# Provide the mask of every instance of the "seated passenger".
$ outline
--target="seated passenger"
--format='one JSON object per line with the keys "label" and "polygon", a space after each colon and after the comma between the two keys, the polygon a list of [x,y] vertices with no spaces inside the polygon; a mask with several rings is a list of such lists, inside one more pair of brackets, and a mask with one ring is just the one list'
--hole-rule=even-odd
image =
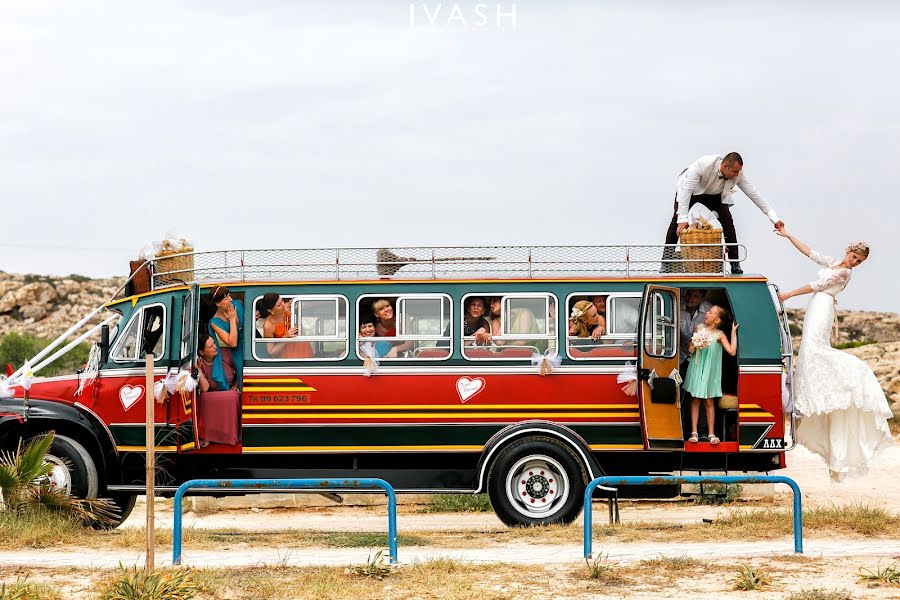
{"label": "seated passenger", "polygon": [[[384,341],[376,341],[361,341],[361,355],[370,356],[369,347],[374,353],[376,358],[386,357],[389,358],[396,358],[397,354],[390,342]],[[360,317],[360,326],[358,335],[359,339],[375,337],[375,319],[370,315],[365,315]]]}
{"label": "seated passenger", "polygon": [[489,300],[489,313],[490,333],[491,337],[489,341],[493,346],[501,346],[505,345],[512,346],[523,346],[527,344],[527,340],[510,340],[494,339],[502,336],[503,332],[502,321],[502,297],[493,296]]}
{"label": "seated passenger", "polygon": [[[375,336],[380,337],[396,337],[397,333],[396,320],[393,307],[389,300],[382,298],[374,301],[372,305],[372,311],[375,316]],[[414,341],[409,341],[403,342],[394,341],[389,343],[391,343],[392,349],[383,357],[388,358],[395,358],[399,357],[401,352],[407,351],[413,349]]]}
{"label": "seated passenger", "polygon": [[201,331],[199,337],[197,369],[199,373],[198,382],[198,392],[196,405],[198,417],[197,422],[200,445],[205,446],[211,443],[237,444],[240,440],[240,424],[239,420],[240,396],[237,386],[236,370],[229,353],[223,353],[222,358],[224,379],[227,387],[221,388],[213,374],[213,366],[218,353],[214,339],[208,334]]}
{"label": "seated passenger", "polygon": [[593,333],[599,329],[600,321],[602,317],[599,315],[595,304],[589,301],[579,301],[573,306],[570,317],[570,335],[581,339],[574,341],[570,341],[570,345],[585,345],[592,344],[596,339]]}
{"label": "seated passenger", "polygon": [[491,325],[484,316],[485,310],[485,302],[483,298],[479,297],[470,297],[465,300],[464,305],[463,332],[464,337],[473,337],[476,339],[466,341],[464,345],[487,345],[490,341],[491,337],[490,333],[491,329]]}
{"label": "seated passenger", "polygon": [[[291,326],[290,319],[291,318],[284,301],[278,293],[266,293],[257,303],[259,315],[263,320],[262,332],[264,338],[293,338],[298,335],[298,326]],[[276,342],[266,344],[269,356],[273,358],[290,359],[312,358],[314,354],[311,344],[307,341],[296,341],[292,342]]]}

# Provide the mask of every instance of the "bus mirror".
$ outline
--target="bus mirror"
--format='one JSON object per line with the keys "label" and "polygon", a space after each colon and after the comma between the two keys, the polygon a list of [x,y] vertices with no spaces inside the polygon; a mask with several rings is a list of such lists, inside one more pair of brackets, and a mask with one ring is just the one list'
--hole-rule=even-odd
{"label": "bus mirror", "polygon": [[108,361],[109,355],[109,345],[110,343],[109,338],[110,330],[108,325],[104,324],[101,328],[101,332],[99,345],[100,349],[100,365],[104,364]]}

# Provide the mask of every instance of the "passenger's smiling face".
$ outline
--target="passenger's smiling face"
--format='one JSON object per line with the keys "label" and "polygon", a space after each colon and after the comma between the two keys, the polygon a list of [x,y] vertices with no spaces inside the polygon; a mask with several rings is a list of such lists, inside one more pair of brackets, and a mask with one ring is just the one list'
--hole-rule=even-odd
{"label": "passenger's smiling face", "polygon": [[382,320],[389,320],[393,318],[393,307],[389,304],[377,310],[376,313],[377,317]]}
{"label": "passenger's smiling face", "polygon": [[468,313],[470,317],[474,318],[478,318],[484,315],[484,301],[480,299],[474,299],[469,302],[468,309]]}
{"label": "passenger's smiling face", "polygon": [[375,328],[373,323],[364,323],[360,325],[359,337],[370,337],[374,336],[375,332]]}

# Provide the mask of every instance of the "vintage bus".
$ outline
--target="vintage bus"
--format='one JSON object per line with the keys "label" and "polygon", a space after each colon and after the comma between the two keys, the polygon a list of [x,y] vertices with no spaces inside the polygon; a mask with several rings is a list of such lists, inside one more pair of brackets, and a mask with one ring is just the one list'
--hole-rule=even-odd
{"label": "vintage bus", "polygon": [[[57,433],[52,451],[58,481],[78,497],[110,497],[121,507],[124,520],[145,485],[145,405],[154,395],[146,390],[143,348],[152,344],[155,379],[196,364],[201,298],[223,284],[243,304],[242,371],[236,444],[203,443],[203,424],[198,418],[204,394],[176,392],[155,407],[158,492],[172,494],[179,484],[191,478],[382,477],[403,493],[488,493],[496,514],[507,524],[570,523],[580,513],[585,484],[601,474],[643,474],[687,471],[764,472],[785,467],[785,429],[782,411],[782,378],[791,349],[783,310],[765,276],[724,274],[718,261],[708,274],[680,263],[660,271],[661,247],[642,246],[562,247],[406,248],[392,252],[384,249],[278,250],[193,253],[147,262],[104,308],[112,316],[102,330],[97,376],[76,395],[83,374],[34,380],[27,408],[17,387],[13,398],[0,400],[0,442],[5,449],[50,429]],[[701,288],[710,302],[728,308],[740,324],[737,356],[723,359],[723,390],[738,397],[738,405],[717,409],[715,426],[722,443],[687,443],[689,412],[679,387],[679,307],[683,290]],[[596,296],[605,297],[607,327],[599,339],[574,338],[567,321],[576,301]],[[296,338],[265,338],[257,316],[260,299],[268,292],[280,294],[297,329]],[[473,297],[493,306],[502,327],[486,345],[464,332],[465,308]],[[396,314],[393,337],[360,338],[360,323],[377,300],[386,300]],[[368,357],[363,345],[374,340],[403,349],[392,356]],[[629,395],[617,378],[633,369],[637,378],[636,395]],[[274,353],[275,344],[304,344],[304,353]]]}

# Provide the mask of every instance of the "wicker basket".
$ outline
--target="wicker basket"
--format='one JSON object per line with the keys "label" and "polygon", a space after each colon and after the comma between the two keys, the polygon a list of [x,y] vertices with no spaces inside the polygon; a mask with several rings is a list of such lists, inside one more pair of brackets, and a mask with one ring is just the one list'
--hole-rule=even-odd
{"label": "wicker basket", "polygon": [[[695,273],[715,273],[722,272],[723,262],[722,228],[712,228],[706,221],[701,219],[699,223],[684,230],[680,237],[681,252],[686,272]],[[696,245],[716,244],[713,246],[696,247]]]}
{"label": "wicker basket", "polygon": [[165,239],[156,255],[156,262],[157,270],[156,281],[163,284],[188,282],[194,280],[194,257],[192,253],[195,249],[185,243],[181,248],[175,248],[169,241]]}

